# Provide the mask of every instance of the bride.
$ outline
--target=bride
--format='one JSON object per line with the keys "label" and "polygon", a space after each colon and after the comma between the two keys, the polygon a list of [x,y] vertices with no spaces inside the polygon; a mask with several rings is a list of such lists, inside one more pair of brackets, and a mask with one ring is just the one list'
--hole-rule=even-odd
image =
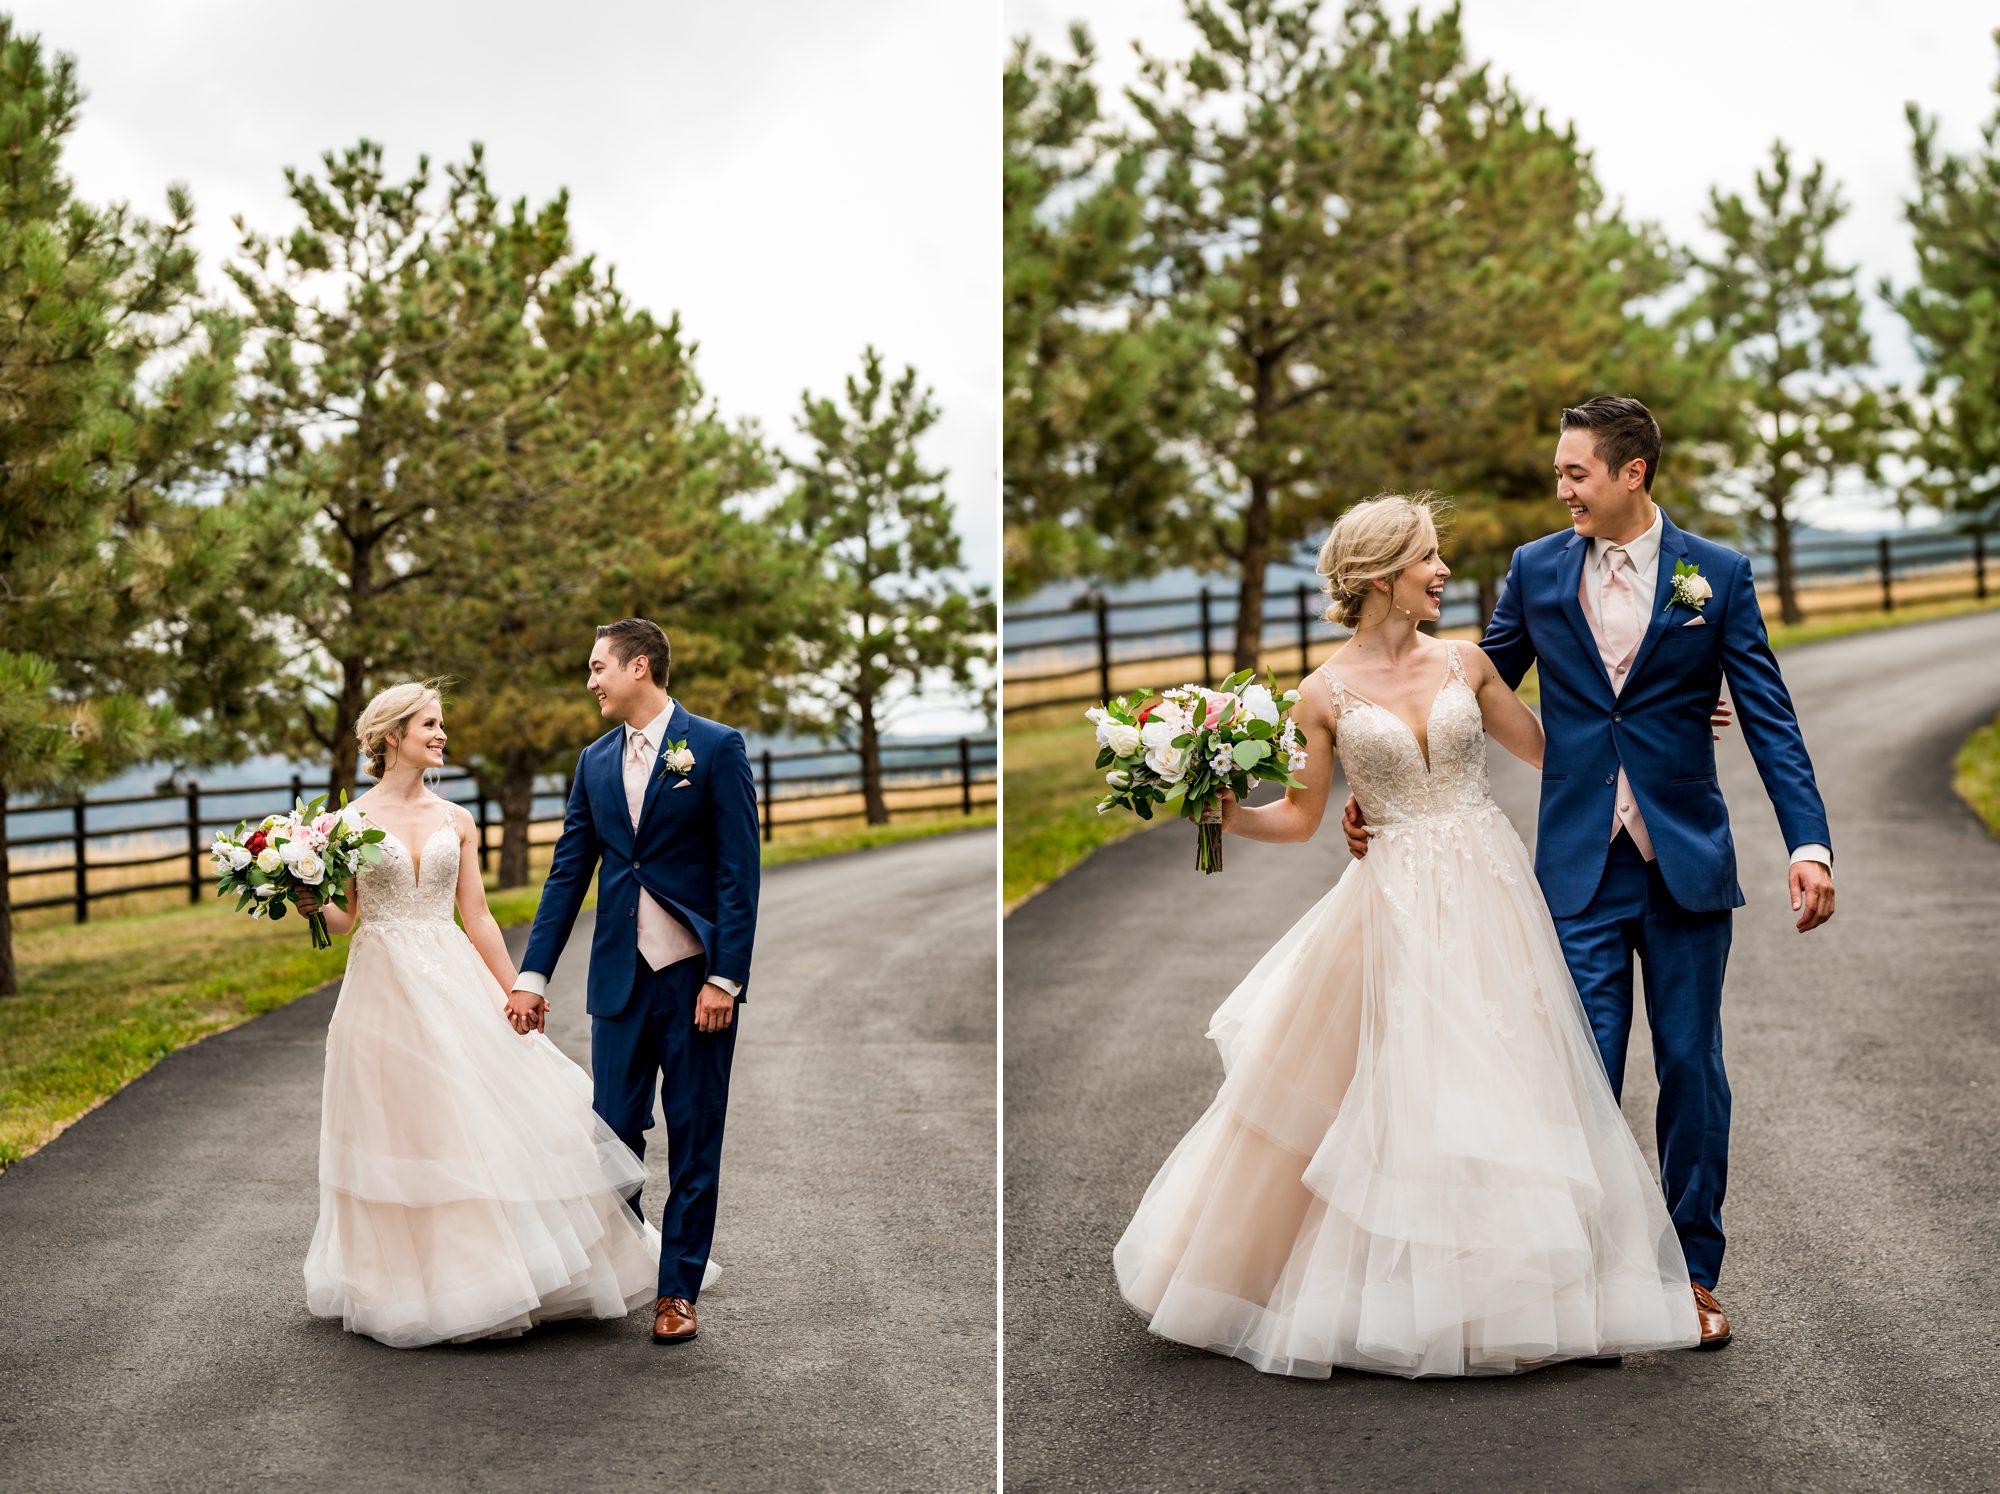
{"label": "bride", "polygon": [[1336,523],[1318,558],[1335,620],[1353,636],[1305,681],[1295,713],[1310,753],[1303,786],[1267,807],[1223,803],[1223,831],[1271,843],[1309,840],[1323,819],[1335,745],[1376,842],[1254,967],[1210,1021],[1226,1074],[1213,1103],[1156,1174],[1113,1256],[1122,1295],[1164,1337],[1241,1358],[1266,1372],[1323,1377],[1336,1365],[1403,1376],[1509,1374],[1557,1360],[1696,1345],[1698,1332],[1687,1268],[1658,1186],[1622,1118],[1523,843],[1489,795],[1484,736],[1539,767],[1543,729],[1475,646],[1427,638],[1417,624],[1438,619],[1444,564],[1429,503],[1390,494],[1356,505]]}
{"label": "bride", "polygon": [[590,1079],[538,1030],[510,1023],[506,1001],[517,974],[486,902],[472,818],[425,786],[424,773],[442,767],[446,735],[436,686],[404,682],[374,696],[355,725],[375,786],[354,802],[386,835],[383,858],[350,884],[348,910],[319,905],[331,932],[354,935],[327,1039],[320,1139],[320,1212],[304,1268],[309,1311],[396,1347],[517,1335],[538,1322],[571,1317],[616,1318],[654,1299],[660,1240],[634,1208],[645,1167],[592,1110]]}

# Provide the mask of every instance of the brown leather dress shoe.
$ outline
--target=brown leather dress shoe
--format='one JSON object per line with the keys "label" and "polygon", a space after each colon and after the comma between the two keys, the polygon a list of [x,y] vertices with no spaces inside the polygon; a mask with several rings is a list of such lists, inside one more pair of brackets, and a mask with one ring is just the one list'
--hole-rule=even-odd
{"label": "brown leather dress shoe", "polygon": [[697,1325],[694,1305],[685,1299],[677,1297],[660,1297],[656,1303],[652,1338],[655,1343],[680,1343],[692,1340],[697,1336]]}
{"label": "brown leather dress shoe", "polygon": [[1727,1316],[1709,1288],[1697,1283],[1692,1286],[1700,1332],[1699,1350],[1720,1349],[1731,1339],[1731,1327]]}

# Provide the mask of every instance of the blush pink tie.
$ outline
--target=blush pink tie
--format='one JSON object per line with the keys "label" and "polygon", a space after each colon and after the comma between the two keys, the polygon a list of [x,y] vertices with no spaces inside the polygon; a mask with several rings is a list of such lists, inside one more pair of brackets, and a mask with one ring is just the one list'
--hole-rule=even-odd
{"label": "blush pink tie", "polygon": [[[1644,630],[1632,575],[1632,556],[1624,546],[1608,548],[1597,608],[1597,627],[1600,652],[1616,696],[1621,693]],[[1655,860],[1655,853],[1622,765],[1617,775],[1611,837],[1623,826],[1646,862]]]}
{"label": "blush pink tie", "polygon": [[[656,971],[702,951],[699,943],[688,929],[671,916],[643,887],[637,892],[637,947],[649,967]],[[633,829],[637,829],[642,812],[653,754],[650,742],[641,731],[629,732],[629,750],[624,765],[624,786]]]}

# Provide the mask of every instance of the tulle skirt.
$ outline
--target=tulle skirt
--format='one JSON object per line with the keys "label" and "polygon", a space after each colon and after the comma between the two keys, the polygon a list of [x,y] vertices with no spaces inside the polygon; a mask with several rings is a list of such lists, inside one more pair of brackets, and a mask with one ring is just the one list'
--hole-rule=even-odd
{"label": "tulle skirt", "polygon": [[1113,1255],[1121,1293],[1161,1336],[1243,1359],[1267,1372],[1324,1378],[1334,1365],[1403,1376],[1505,1374],[1568,1358],[1694,1345],[1699,1337],[1685,1262],[1658,1186],[1618,1109],[1524,845],[1492,805],[1389,830],[1261,960],[1215,1013],[1208,1034],[1219,1046],[1226,1076],[1212,1105],[1161,1166]]}
{"label": "tulle skirt", "polygon": [[571,1317],[615,1318],[655,1298],[659,1232],[633,1215],[626,1201],[644,1183],[644,1165],[593,1111],[590,1078],[543,1035],[518,1035],[503,1017],[506,997],[465,935],[449,919],[366,925],[356,933],[328,1032],[320,1140],[320,1213],[304,1267],[309,1311],[397,1347],[516,1335],[538,1322]]}

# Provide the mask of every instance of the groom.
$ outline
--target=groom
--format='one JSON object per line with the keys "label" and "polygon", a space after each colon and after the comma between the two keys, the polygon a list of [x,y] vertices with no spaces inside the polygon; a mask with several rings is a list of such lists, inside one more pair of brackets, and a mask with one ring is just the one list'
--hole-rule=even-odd
{"label": "groom", "polygon": [[547,982],[575,922],[594,869],[601,865],[588,983],[595,1112],[643,1159],[658,1084],[668,1137],[670,1192],[664,1207],[654,1342],[685,1343],[698,1333],[695,1308],[713,1236],[735,1017],[749,974],[759,886],[759,821],[745,739],[733,728],[692,715],[668,695],[668,637],[650,620],[628,619],[597,628],[587,685],[613,729],[581,753],[552,862],[508,1010],[518,1030],[539,1029],[545,1021]]}
{"label": "groom", "polygon": [[[1650,412],[1635,399],[1600,396],[1563,413],[1555,462],[1558,492],[1573,528],[1518,548],[1481,646],[1511,688],[1539,662],[1541,710],[1547,735],[1536,851],[1536,871],[1616,1095],[1621,1091],[1632,1012],[1632,959],[1642,968],[1659,1092],[1656,1127],[1664,1191],[1693,1283],[1703,1349],[1727,1343],[1730,1323],[1713,1294],[1721,1266],[1730,1097],[1721,1052],[1720,1003],[1734,907],[1743,905],[1726,805],[1718,784],[1708,721],[1726,674],[1743,732],[1791,853],[1789,888],[1800,933],[1833,916],[1828,824],[1795,713],[1768,642],[1747,559],[1677,528],[1650,499],[1662,438]],[[1366,850],[1357,807],[1350,799],[1345,828],[1357,856]]]}

